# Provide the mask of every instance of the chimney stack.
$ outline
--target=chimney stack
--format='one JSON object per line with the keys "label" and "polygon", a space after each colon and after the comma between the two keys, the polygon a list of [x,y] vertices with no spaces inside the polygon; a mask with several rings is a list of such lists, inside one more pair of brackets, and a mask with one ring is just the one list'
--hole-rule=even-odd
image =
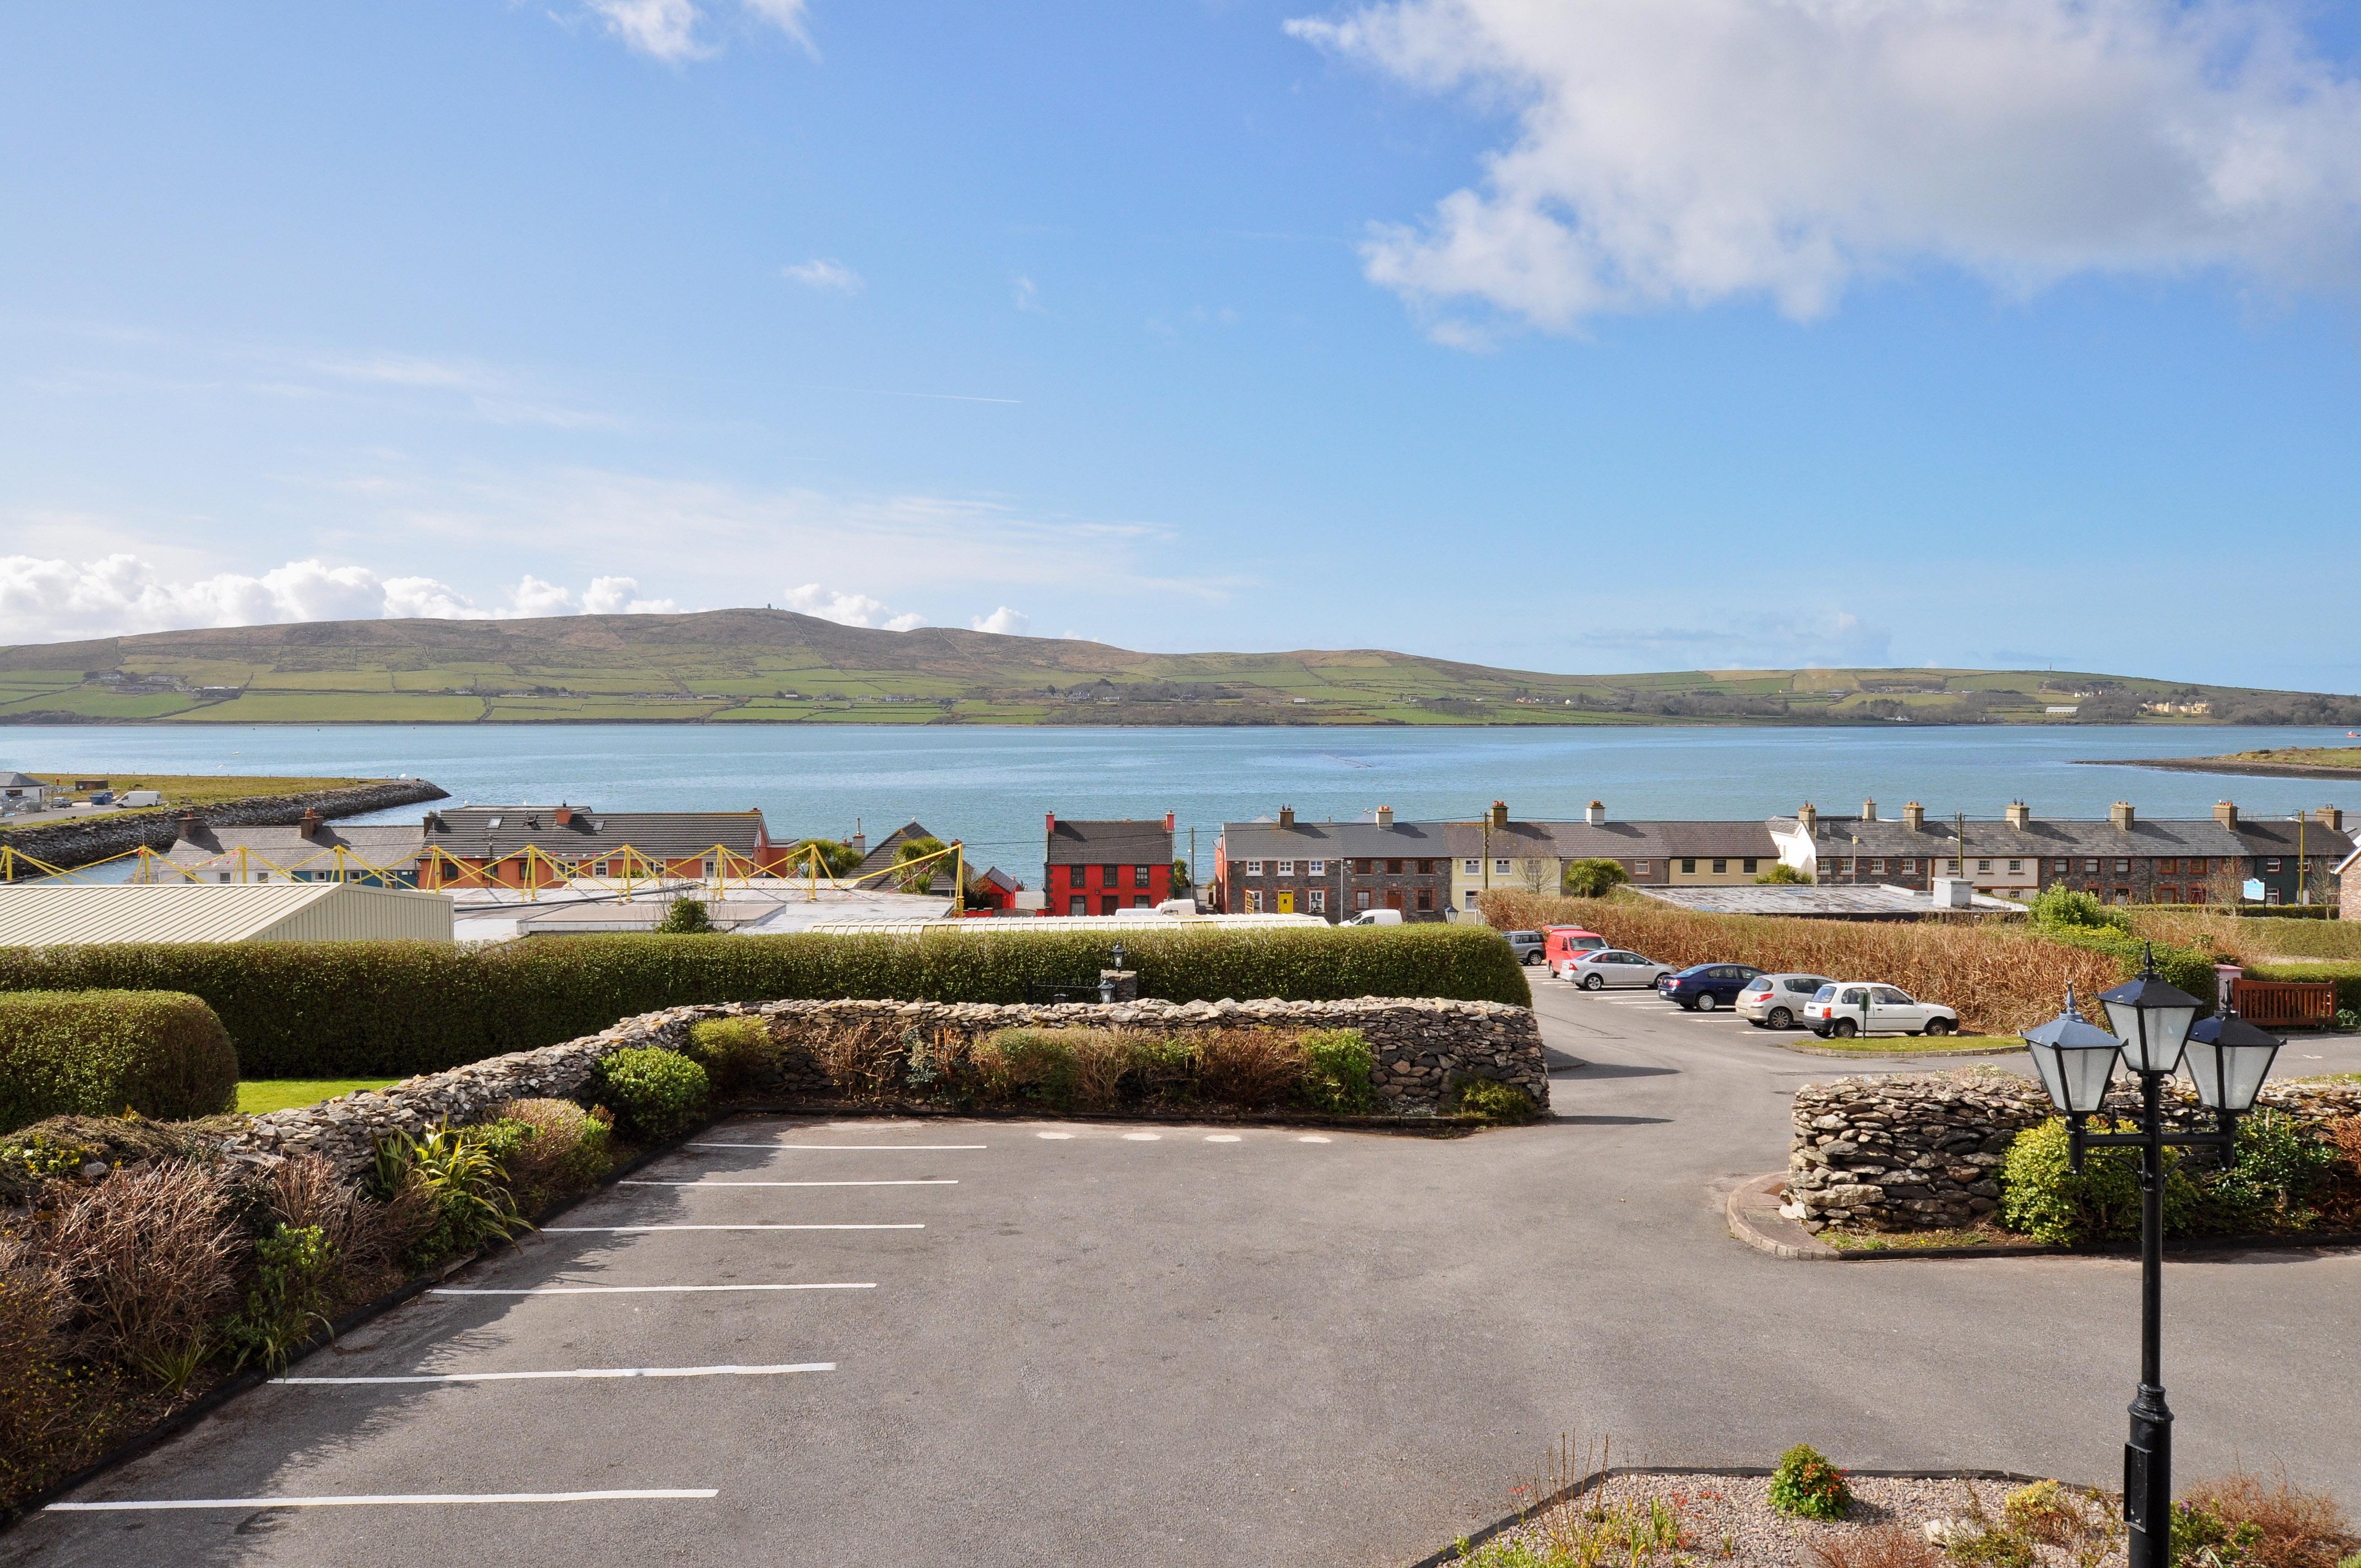
{"label": "chimney stack", "polygon": [[1817,824],[1817,806],[1807,801],[1798,809],[1797,817],[1799,828],[1807,838],[1816,835]]}
{"label": "chimney stack", "polygon": [[2031,819],[2028,805],[2019,800],[2011,802],[2005,809],[2005,820],[2010,827],[2020,829],[2027,828]]}
{"label": "chimney stack", "polygon": [[299,836],[306,840],[315,838],[324,821],[316,808],[307,808],[298,825]]}
{"label": "chimney stack", "polygon": [[1171,812],[1167,812],[1163,819],[1165,831],[1170,834],[1175,830],[1175,814]]}
{"label": "chimney stack", "polygon": [[1920,802],[1911,801],[1905,804],[1904,821],[1908,831],[1915,833],[1924,831],[1924,808]]}
{"label": "chimney stack", "polygon": [[2314,814],[2317,824],[2334,831],[2343,832],[2342,821],[2343,815],[2340,809],[2333,806],[2323,806]]}
{"label": "chimney stack", "polygon": [[1588,805],[1586,810],[1585,819],[1587,824],[1593,826],[1603,826],[1606,820],[1606,809],[1601,800],[1594,799]]}
{"label": "chimney stack", "polygon": [[2134,829],[2136,817],[2134,806],[2130,802],[2119,801],[2111,806],[2110,819],[2116,831],[2129,832]]}
{"label": "chimney stack", "polygon": [[2217,824],[2233,831],[2236,829],[2238,821],[2237,809],[2233,802],[2224,800],[2217,803],[2213,811],[2213,817]]}
{"label": "chimney stack", "polygon": [[1046,833],[1053,835],[1055,830],[1056,821],[1054,812],[1045,813]]}
{"label": "chimney stack", "polygon": [[1490,813],[1490,825],[1495,831],[1504,831],[1508,825],[1508,811],[1504,801],[1497,800],[1492,803]]}
{"label": "chimney stack", "polygon": [[1872,799],[1868,799],[1863,802],[1861,811],[1861,820],[1865,822],[1874,822],[1878,820],[1876,802]]}
{"label": "chimney stack", "polygon": [[1291,806],[1281,806],[1278,815],[1278,827],[1282,829],[1291,829],[1295,824],[1295,814]]}
{"label": "chimney stack", "polygon": [[569,825],[575,815],[574,809],[568,804],[561,803],[560,806],[556,808],[554,814],[554,819],[556,825],[562,827]]}
{"label": "chimney stack", "polygon": [[1393,824],[1393,808],[1389,806],[1380,806],[1376,808],[1375,815],[1376,825],[1380,828],[1391,828]]}

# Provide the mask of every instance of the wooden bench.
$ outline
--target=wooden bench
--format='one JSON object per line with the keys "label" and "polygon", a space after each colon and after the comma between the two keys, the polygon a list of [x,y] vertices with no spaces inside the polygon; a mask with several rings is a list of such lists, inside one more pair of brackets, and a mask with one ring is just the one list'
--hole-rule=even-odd
{"label": "wooden bench", "polygon": [[2234,982],[2232,1003],[2240,1016],[2261,1027],[2328,1027],[2334,1024],[2336,1013],[2336,986],[2331,982],[2297,982],[2256,981],[2242,978]]}

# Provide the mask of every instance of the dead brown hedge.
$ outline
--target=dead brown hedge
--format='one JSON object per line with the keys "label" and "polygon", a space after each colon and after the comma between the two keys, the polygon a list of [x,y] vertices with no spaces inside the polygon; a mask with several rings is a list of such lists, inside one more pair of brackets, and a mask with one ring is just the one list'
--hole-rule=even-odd
{"label": "dead brown hedge", "polygon": [[1677,968],[1706,962],[1741,962],[1768,971],[1817,973],[1837,980],[1876,980],[1957,1009],[1966,1034],[2008,1034],[2055,1015],[2069,983],[2085,999],[2120,981],[2122,966],[2108,954],[2045,940],[2021,927],[1950,922],[1876,923],[1697,913],[1632,895],[1598,899],[1554,898],[1496,890],[1482,896],[1483,914],[1497,929],[1537,929],[1558,924],[1580,925],[1614,943]]}

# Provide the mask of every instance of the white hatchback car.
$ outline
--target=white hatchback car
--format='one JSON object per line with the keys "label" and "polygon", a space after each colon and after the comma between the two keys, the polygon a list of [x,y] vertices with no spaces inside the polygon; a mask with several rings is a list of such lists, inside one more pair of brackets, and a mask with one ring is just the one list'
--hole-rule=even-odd
{"label": "white hatchback car", "polygon": [[1591,991],[1608,988],[1653,988],[1659,978],[1673,971],[1669,967],[1628,950],[1602,948],[1576,954],[1555,966],[1561,978]]}
{"label": "white hatchback car", "polygon": [[1784,1030],[1797,1026],[1805,1018],[1805,1009],[1822,988],[1831,983],[1825,976],[1795,973],[1765,973],[1750,980],[1734,1004],[1734,1011],[1759,1027]]}
{"label": "white hatchback car", "polygon": [[1918,1002],[1895,987],[1876,982],[1849,981],[1825,984],[1802,1011],[1805,1023],[1816,1036],[1845,1037],[1872,1034],[1948,1035],[1957,1032],[1960,1021],[1955,1010],[1943,1004]]}

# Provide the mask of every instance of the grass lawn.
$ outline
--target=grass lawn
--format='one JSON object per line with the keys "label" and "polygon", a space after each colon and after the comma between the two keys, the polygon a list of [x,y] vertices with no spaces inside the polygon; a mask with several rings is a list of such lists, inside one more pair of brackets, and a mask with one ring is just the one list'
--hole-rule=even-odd
{"label": "grass lawn", "polygon": [[1934,1052],[1994,1052],[2025,1048],[2023,1040],[2015,1036],[1956,1035],[1938,1036],[1879,1036],[1818,1039],[1806,1035],[1791,1042],[1806,1049],[1835,1051],[1861,1055],[1906,1054]]}
{"label": "grass lawn", "polygon": [[1817,1233],[1817,1239],[1840,1252],[1909,1251],[1940,1248],[2030,1245],[2030,1239],[1983,1226],[1955,1229],[1902,1233],[1858,1233],[1831,1229]]}
{"label": "grass lawn", "polygon": [[237,1112],[249,1114],[308,1106],[347,1092],[382,1089],[398,1080],[268,1080],[241,1081],[237,1088]]}

